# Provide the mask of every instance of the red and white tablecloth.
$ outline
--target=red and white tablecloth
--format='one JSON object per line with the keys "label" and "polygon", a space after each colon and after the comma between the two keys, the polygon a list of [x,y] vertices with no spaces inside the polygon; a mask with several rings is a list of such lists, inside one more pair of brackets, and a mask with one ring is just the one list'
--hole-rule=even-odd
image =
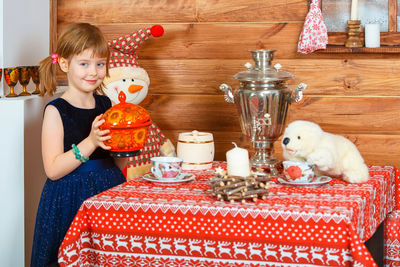
{"label": "red and white tablecloth", "polygon": [[397,210],[389,214],[385,222],[385,256],[384,260],[385,266],[400,266],[400,210]]}
{"label": "red and white tablecloth", "polygon": [[[310,266],[375,266],[373,260],[363,242],[370,238],[378,226],[395,206],[395,168],[390,166],[371,166],[370,171],[372,179],[364,184],[351,184],[335,179],[325,185],[317,187],[291,187],[282,185],[275,181],[271,183],[270,192],[266,200],[242,203],[232,203],[217,201],[211,194],[208,179],[214,175],[214,169],[196,173],[196,181],[183,185],[159,185],[150,183],[140,178],[125,183],[93,197],[84,202],[77,214],[59,250],[59,263],[63,266]],[[222,162],[215,162],[213,168],[226,165]]]}
{"label": "red and white tablecloth", "polygon": [[384,254],[384,264],[389,267],[400,266],[400,174],[399,170],[396,170],[396,176],[397,180],[396,183],[397,187],[396,200],[396,209],[388,215],[385,221],[384,230],[385,249]]}

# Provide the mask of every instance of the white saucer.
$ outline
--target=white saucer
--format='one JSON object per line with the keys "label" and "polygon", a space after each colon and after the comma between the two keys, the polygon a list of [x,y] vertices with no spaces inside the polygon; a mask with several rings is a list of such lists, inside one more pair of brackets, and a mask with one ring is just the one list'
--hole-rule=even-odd
{"label": "white saucer", "polygon": [[149,174],[145,174],[142,178],[147,181],[160,184],[179,184],[186,183],[195,179],[195,175],[193,174],[186,173],[182,173],[176,177],[174,178],[165,178],[161,180],[156,178],[152,173],[147,173]]}
{"label": "white saucer", "polygon": [[299,186],[305,186],[322,185],[328,183],[332,180],[332,178],[327,176],[318,176],[315,181],[311,182],[304,183],[304,182],[287,181],[282,178],[278,178],[278,180],[281,184]]}

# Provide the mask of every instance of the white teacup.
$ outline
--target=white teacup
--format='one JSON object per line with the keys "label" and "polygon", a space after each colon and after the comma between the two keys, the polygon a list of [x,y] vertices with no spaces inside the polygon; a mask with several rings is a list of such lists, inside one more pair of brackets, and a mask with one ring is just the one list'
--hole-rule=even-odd
{"label": "white teacup", "polygon": [[151,160],[152,168],[151,166],[151,171],[156,178],[161,180],[164,179],[177,179],[181,173],[183,160],[181,158],[175,157],[153,157],[149,160]]}
{"label": "white teacup", "polygon": [[306,162],[290,161],[283,161],[284,175],[286,180],[291,182],[302,183],[309,183],[315,181],[314,165],[310,164]]}

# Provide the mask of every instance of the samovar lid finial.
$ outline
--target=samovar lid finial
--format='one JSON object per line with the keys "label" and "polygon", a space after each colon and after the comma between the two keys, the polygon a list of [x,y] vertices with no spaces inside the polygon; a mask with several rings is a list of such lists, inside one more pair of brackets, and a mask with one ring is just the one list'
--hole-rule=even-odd
{"label": "samovar lid finial", "polygon": [[274,57],[274,52],[277,50],[267,49],[258,49],[254,50],[250,50],[253,59],[255,63],[255,65],[254,69],[257,70],[263,70],[271,66],[271,63]]}

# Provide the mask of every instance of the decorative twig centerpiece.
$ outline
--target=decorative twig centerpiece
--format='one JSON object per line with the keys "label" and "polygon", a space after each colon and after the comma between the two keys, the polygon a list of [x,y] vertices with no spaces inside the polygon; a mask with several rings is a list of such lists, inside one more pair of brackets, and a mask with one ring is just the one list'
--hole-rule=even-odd
{"label": "decorative twig centerpiece", "polygon": [[257,177],[255,174],[246,177],[229,175],[226,174],[226,171],[221,168],[217,168],[216,176],[210,180],[210,185],[212,189],[212,194],[218,199],[222,201],[228,201],[232,202],[236,201],[240,201],[244,204],[248,200],[256,201],[260,198],[265,199],[268,193],[269,182],[270,178],[265,176],[261,177]]}

